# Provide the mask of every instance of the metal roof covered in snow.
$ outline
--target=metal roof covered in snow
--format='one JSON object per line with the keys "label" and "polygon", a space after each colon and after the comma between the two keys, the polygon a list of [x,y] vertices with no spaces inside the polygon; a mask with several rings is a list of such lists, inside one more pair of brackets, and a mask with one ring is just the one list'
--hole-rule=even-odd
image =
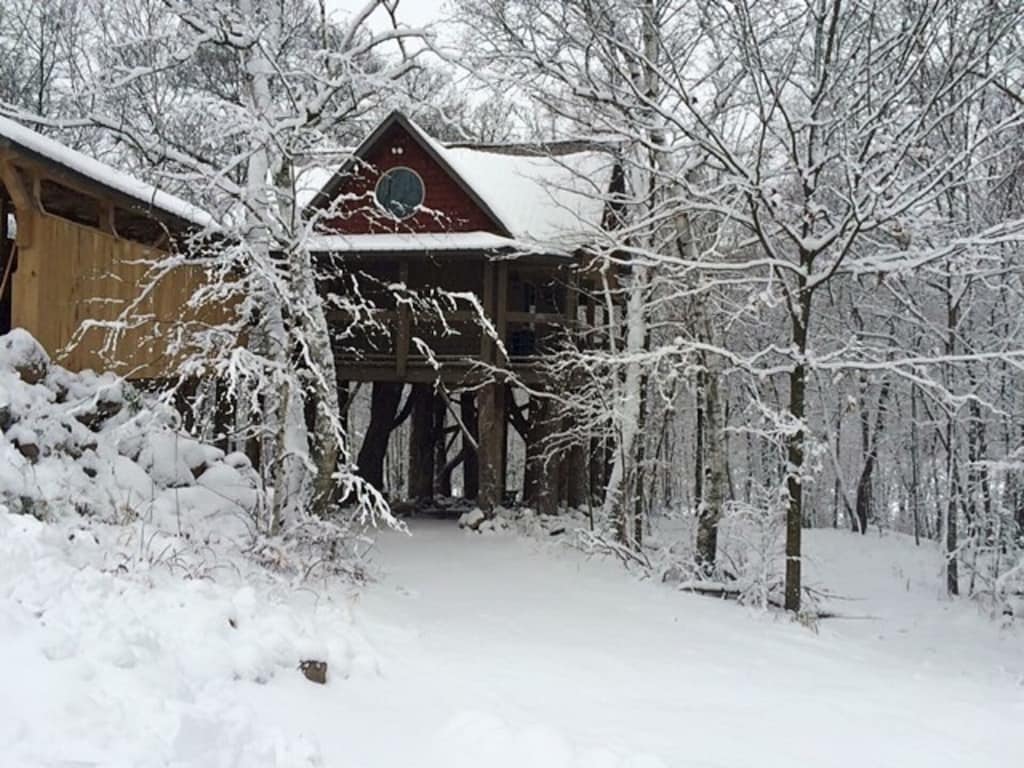
{"label": "metal roof covered in snow", "polygon": [[8,148],[20,154],[26,154],[48,164],[55,164],[67,173],[101,187],[132,199],[142,207],[154,209],[200,227],[213,226],[213,219],[208,213],[191,203],[161,190],[126,173],[57,141],[8,118],[0,116],[0,150]]}

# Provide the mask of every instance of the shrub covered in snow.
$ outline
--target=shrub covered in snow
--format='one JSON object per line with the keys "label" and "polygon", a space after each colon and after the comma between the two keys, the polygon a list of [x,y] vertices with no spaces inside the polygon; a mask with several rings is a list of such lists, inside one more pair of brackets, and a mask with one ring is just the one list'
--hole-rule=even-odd
{"label": "shrub covered in snow", "polygon": [[343,520],[304,520],[268,535],[268,496],[246,454],[228,452],[196,440],[179,428],[180,417],[171,407],[143,394],[113,374],[72,373],[52,363],[37,341],[20,328],[0,338],[0,504],[14,514],[27,514],[48,522],[82,515],[104,523],[123,524],[136,522],[197,546],[223,545],[250,555],[258,563],[292,575],[310,576],[328,573],[362,580],[365,576],[360,557],[368,541]]}

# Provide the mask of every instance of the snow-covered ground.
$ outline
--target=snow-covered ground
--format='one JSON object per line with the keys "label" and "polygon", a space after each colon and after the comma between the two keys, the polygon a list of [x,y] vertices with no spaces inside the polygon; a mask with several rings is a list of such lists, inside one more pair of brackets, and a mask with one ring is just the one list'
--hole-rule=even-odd
{"label": "snow-covered ground", "polygon": [[[364,588],[324,580],[298,589],[237,558],[191,575],[154,555],[118,563],[146,546],[140,527],[117,528],[79,520],[43,525],[25,516],[0,513],[0,657],[4,676],[0,712],[0,764],[7,766],[144,766],[266,768],[387,766],[522,768],[856,766],[960,766],[1004,768],[1024,764],[1024,637],[1019,626],[1004,628],[970,604],[939,600],[935,553],[900,537],[817,531],[808,535],[812,577],[818,584],[855,599],[835,603],[850,618],[822,621],[817,632],[782,618],[638,580],[611,562],[588,558],[554,541],[464,532],[448,521],[413,521],[410,534],[382,533],[373,556],[381,577]],[[308,683],[294,665],[305,656],[330,661],[328,685]]]}

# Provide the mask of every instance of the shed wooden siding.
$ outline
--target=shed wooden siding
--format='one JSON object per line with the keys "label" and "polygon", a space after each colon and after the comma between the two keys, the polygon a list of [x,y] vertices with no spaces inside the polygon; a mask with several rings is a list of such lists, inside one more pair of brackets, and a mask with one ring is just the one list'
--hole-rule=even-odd
{"label": "shed wooden siding", "polygon": [[173,374],[175,360],[170,359],[165,343],[182,323],[204,319],[215,321],[214,315],[223,315],[223,309],[210,309],[208,318],[188,317],[185,310],[188,299],[202,283],[199,270],[181,269],[165,277],[140,310],[154,319],[123,334],[107,360],[100,353],[106,339],[103,329],[93,329],[83,334],[74,346],[67,349],[84,320],[113,320],[139,294],[146,279],[147,263],[165,255],[161,251],[39,211],[18,211],[18,266],[13,276],[12,327],[22,327],[34,335],[57,362],[73,370],[109,370],[133,378],[160,378]]}
{"label": "shed wooden siding", "polygon": [[[481,231],[501,233],[501,228],[420,145],[402,126],[396,124],[387,130],[365,158],[365,163],[352,174],[341,188],[339,197],[343,198],[337,207],[338,214],[326,222],[325,230],[345,234],[364,234],[398,232],[435,232],[439,233]],[[424,207],[430,210],[421,212],[398,222],[376,207],[374,193],[380,174],[393,167],[408,167],[420,175],[425,187]]]}

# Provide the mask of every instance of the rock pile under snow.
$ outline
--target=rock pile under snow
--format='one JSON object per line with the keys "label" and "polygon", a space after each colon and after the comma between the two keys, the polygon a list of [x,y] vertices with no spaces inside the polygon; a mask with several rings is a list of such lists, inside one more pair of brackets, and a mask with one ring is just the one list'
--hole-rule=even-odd
{"label": "rock pile under snow", "polygon": [[[315,585],[293,539],[262,537],[254,525],[263,497],[257,476],[244,454],[228,454],[179,432],[174,411],[147,400],[116,376],[70,372],[54,364],[31,335],[19,330],[0,337],[0,657],[5,661],[0,715],[0,765],[37,766],[71,765],[287,768],[317,768],[325,765],[314,743],[259,716],[248,703],[261,691],[307,687],[312,698],[322,689],[303,680],[304,663],[328,689],[356,677],[378,675],[376,654],[352,624],[344,579],[333,581],[336,571],[319,567]],[[300,567],[279,567],[290,556]]]}
{"label": "rock pile under snow", "polygon": [[20,328],[0,338],[0,502],[11,511],[50,520],[70,511],[118,523],[146,517],[159,526],[180,532],[210,516],[236,520],[236,525],[216,526],[223,533],[244,533],[260,500],[258,480],[246,456],[203,444],[178,431],[174,412],[164,407],[143,408],[139,394],[113,374],[72,373],[52,363],[38,342]]}

